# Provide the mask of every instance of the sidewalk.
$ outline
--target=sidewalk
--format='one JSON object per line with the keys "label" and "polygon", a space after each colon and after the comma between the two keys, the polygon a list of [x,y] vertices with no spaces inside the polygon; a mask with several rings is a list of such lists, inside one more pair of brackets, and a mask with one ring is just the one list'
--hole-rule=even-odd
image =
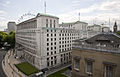
{"label": "sidewalk", "polygon": [[3,61],[2,62],[2,66],[5,73],[8,77],[28,77],[26,76],[21,72],[20,73],[16,67],[15,68],[15,64],[21,63],[20,62],[20,61],[14,58],[13,53],[12,49],[11,51],[10,49],[6,54]]}

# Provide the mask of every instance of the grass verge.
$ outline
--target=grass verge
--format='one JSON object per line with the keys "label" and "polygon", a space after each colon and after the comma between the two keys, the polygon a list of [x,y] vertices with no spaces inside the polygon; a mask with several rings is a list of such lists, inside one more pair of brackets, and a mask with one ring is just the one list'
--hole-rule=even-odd
{"label": "grass verge", "polygon": [[22,63],[14,65],[18,68],[18,70],[22,72],[26,75],[28,76],[35,73],[39,72],[39,70],[27,62],[24,62]]}

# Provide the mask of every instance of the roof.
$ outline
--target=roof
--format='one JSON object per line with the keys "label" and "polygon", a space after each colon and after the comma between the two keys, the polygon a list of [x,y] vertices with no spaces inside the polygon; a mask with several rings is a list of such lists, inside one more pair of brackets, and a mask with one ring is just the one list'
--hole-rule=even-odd
{"label": "roof", "polygon": [[56,18],[60,19],[56,16],[50,15],[48,14],[38,13],[36,17],[43,16],[51,17]]}
{"label": "roof", "polygon": [[87,42],[96,43],[102,43],[100,42],[104,43],[102,42],[113,45],[114,44],[120,44],[120,36],[117,35],[113,33],[101,33],[103,34],[99,34],[90,38],[86,40]]}
{"label": "roof", "polygon": [[120,36],[117,35],[113,33],[101,33],[103,34],[99,34],[85,40],[80,41],[82,40],[75,40],[72,47],[74,48],[72,49],[76,49],[89,50],[102,52],[111,53],[120,54]]}
{"label": "roof", "polygon": [[83,23],[88,24],[88,23],[80,21],[78,21],[74,22],[64,23],[60,24],[60,26],[63,25],[70,25],[78,23]]}
{"label": "roof", "polygon": [[15,26],[17,26],[24,23],[30,22],[36,20],[36,17],[29,19],[20,23]]}
{"label": "roof", "polygon": [[26,20],[16,25],[18,26],[20,24],[25,23],[36,20],[37,17],[42,16],[44,16],[56,18],[60,19],[58,17],[51,15],[40,13],[38,13],[36,17]]}

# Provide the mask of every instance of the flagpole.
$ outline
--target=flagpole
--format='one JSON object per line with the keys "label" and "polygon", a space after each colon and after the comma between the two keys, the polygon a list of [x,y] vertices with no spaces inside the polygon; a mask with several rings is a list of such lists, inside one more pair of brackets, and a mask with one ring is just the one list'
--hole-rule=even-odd
{"label": "flagpole", "polygon": [[46,14],[46,0],[44,3],[45,10],[44,10]]}
{"label": "flagpole", "polygon": [[80,20],[80,12],[79,14],[79,22]]}

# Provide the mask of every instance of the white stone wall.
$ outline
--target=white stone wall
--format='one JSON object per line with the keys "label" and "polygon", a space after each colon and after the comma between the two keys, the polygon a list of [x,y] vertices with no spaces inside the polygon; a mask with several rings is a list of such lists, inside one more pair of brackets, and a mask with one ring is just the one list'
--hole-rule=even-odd
{"label": "white stone wall", "polygon": [[[79,39],[86,37],[86,33],[85,32],[87,28],[87,24],[85,23],[77,23],[73,25],[70,25],[72,26],[67,28],[61,27],[59,27],[59,19],[55,17],[46,15],[38,15],[37,17],[26,21],[21,23],[17,25],[16,40],[17,44],[19,44],[22,48],[23,46],[23,54],[18,54],[19,56],[23,56],[25,59],[27,61],[35,66],[40,69],[49,68],[51,68],[58,65],[70,62],[71,60],[71,54],[72,44],[72,40]],[[47,23],[46,18],[48,21],[48,25],[45,23]],[[16,51],[19,52],[21,51]],[[49,47],[49,51],[48,49]],[[56,65],[55,63],[56,61]],[[49,66],[48,64],[49,62]]]}

